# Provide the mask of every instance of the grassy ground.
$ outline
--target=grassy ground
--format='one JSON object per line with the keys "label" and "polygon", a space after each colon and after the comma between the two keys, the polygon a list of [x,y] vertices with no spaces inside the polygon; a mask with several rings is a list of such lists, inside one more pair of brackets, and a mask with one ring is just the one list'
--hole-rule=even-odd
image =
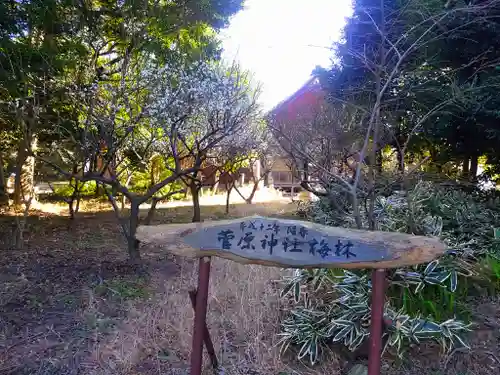
{"label": "grassy ground", "polygon": [[[142,253],[148,272],[143,274],[127,264],[123,240],[112,213],[95,205],[86,207],[73,224],[56,206],[42,207],[51,213],[33,212],[29,218],[24,249],[16,250],[10,246],[14,219],[9,215],[0,216],[0,374],[38,374],[42,375],[85,374],[188,374],[193,313],[187,292],[196,285],[197,269],[195,261],[170,256],[153,248],[143,248]],[[220,259],[213,259],[209,301],[208,325],[221,363],[229,375],[341,374],[355,363],[366,363],[366,358],[332,351],[322,365],[310,368],[288,356],[280,359],[276,345],[282,306],[278,298],[279,280],[285,271],[273,268],[241,265]],[[497,356],[500,339],[500,310],[497,301],[483,300],[473,306],[478,327],[471,339],[473,350],[469,353],[456,352],[451,356],[439,356],[436,347],[430,346],[412,350],[405,363],[386,357],[383,373],[431,375],[482,375],[497,374],[500,363]],[[290,216],[295,209],[294,205],[281,202],[231,206],[231,216],[238,217],[257,213],[272,216]],[[189,222],[192,214],[189,206],[159,210],[155,223]],[[203,219],[219,219],[225,217],[223,206],[203,206]],[[212,373],[207,362],[205,373]]]}

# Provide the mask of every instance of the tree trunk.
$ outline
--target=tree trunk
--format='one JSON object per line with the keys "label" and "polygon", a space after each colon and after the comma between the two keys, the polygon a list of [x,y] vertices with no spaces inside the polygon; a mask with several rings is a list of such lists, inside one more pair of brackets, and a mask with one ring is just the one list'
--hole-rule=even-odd
{"label": "tree trunk", "polygon": [[139,249],[139,242],[136,238],[136,233],[139,222],[139,205],[144,202],[141,197],[139,197],[132,193],[127,195],[127,197],[130,202],[130,210],[128,218],[122,217],[121,212],[117,205],[115,196],[113,196],[107,188],[103,184],[102,188],[113,208],[117,220],[122,230],[122,232],[127,241],[127,245],[130,263],[139,264],[141,260]]}
{"label": "tree trunk", "polygon": [[252,204],[252,202],[257,190],[258,190],[258,185],[259,187],[260,180],[256,180],[255,182],[254,180],[254,185],[251,192],[250,196],[245,200],[247,204]]}
{"label": "tree trunk", "polygon": [[81,199],[79,182],[75,180],[75,184],[73,192],[71,196],[67,202],[68,202],[69,211],[71,220],[74,220],[77,213],[78,213]]}
{"label": "tree trunk", "polygon": [[94,192],[94,196],[95,198],[99,198],[101,196],[101,192],[102,190],[99,184],[96,184],[95,190]]}
{"label": "tree trunk", "polygon": [[1,153],[0,154],[0,207],[8,205],[9,201],[8,195],[7,193],[7,189],[4,171],[3,159]]}
{"label": "tree trunk", "polygon": [[[260,159],[257,159],[253,164],[253,166],[251,163],[251,172],[250,172],[253,177],[253,181],[256,182],[260,183],[260,182],[262,179],[262,164]],[[257,184],[257,188],[259,187]]]}
{"label": "tree trunk", "polygon": [[77,214],[79,211],[81,199],[81,197],[80,193],[79,193],[76,198],[74,213]]}
{"label": "tree trunk", "polygon": [[201,220],[201,211],[199,199],[199,189],[195,182],[191,182],[189,187],[192,196],[193,208],[193,217],[192,221],[195,222],[200,222]]}
{"label": "tree trunk", "polygon": [[34,190],[34,182],[35,160],[33,156],[29,156],[26,144],[29,144],[32,151],[36,149],[37,142],[37,138],[30,138],[26,139],[22,139],[19,144],[16,165],[16,171],[14,191],[14,204],[17,205],[22,204],[24,200],[33,198]]}
{"label": "tree trunk", "polygon": [[[73,179],[74,183],[72,194],[68,202],[70,215],[70,219],[73,220],[75,219],[75,216],[79,209],[80,197],[80,190],[83,186],[83,183],[81,187],[79,180],[75,179],[74,180]],[[74,165],[73,168],[72,172],[75,176],[78,173],[78,169],[77,165]],[[69,183],[71,187],[72,186],[71,184],[72,180],[71,179]],[[75,204],[76,202],[76,206],[75,208]]]}
{"label": "tree trunk", "polygon": [[225,213],[228,214],[229,214],[230,204],[230,195],[233,187],[232,184],[227,184],[226,182],[226,200]]}
{"label": "tree trunk", "polygon": [[463,161],[462,166],[462,178],[465,179],[469,179],[470,173],[469,165],[470,163],[470,157],[468,156],[466,156]]}
{"label": "tree trunk", "polygon": [[21,215],[16,215],[16,222],[17,226],[15,236],[15,245],[17,249],[22,249],[24,244],[24,231],[26,227],[28,214],[31,206],[32,199],[31,197],[27,199],[23,199],[24,207]]}
{"label": "tree trunk", "polygon": [[397,146],[396,151],[397,155],[398,171],[402,173],[404,172],[404,156],[402,150],[398,147]]}
{"label": "tree trunk", "polygon": [[359,207],[359,202],[356,195],[356,192],[352,192],[351,195],[353,214],[355,221],[357,229],[362,229],[363,226],[360,212]]}
{"label": "tree trunk", "polygon": [[250,195],[248,198],[244,196],[234,182],[233,185],[232,185],[242,199],[248,204],[252,204],[252,202],[257,190],[258,190],[258,185],[260,181],[254,181],[254,184]]}
{"label": "tree trunk", "polygon": [[269,179],[271,171],[270,170],[266,170],[264,174],[263,183],[263,184],[265,187],[269,187],[270,183],[269,184],[270,177]]}
{"label": "tree trunk", "polygon": [[217,181],[211,188],[211,195],[213,196],[217,194],[218,187],[219,185],[219,181]]}
{"label": "tree trunk", "polygon": [[378,150],[377,152],[376,150],[376,165],[377,171],[380,175],[383,171],[383,157],[382,150]]}
{"label": "tree trunk", "polygon": [[68,201],[68,207],[70,216],[70,220],[74,220],[75,218],[74,201],[73,195]]}
{"label": "tree trunk", "polygon": [[474,182],[478,181],[477,180],[478,164],[478,158],[477,154],[473,154],[471,157],[471,161],[469,175],[469,181]]}
{"label": "tree trunk", "polygon": [[148,212],[148,214],[145,220],[144,224],[146,225],[150,225],[154,217],[156,210],[157,203],[159,202],[159,199],[158,199],[154,197],[153,196],[151,206]]}
{"label": "tree trunk", "polygon": [[19,143],[17,156],[16,161],[14,188],[13,202],[15,206],[21,205],[23,198],[23,192],[22,179],[23,167],[25,163],[27,158],[27,154],[25,148],[24,140],[21,140]]}
{"label": "tree trunk", "polygon": [[[125,208],[126,204],[126,198],[124,194],[121,194],[121,199],[120,197],[121,204],[121,208],[122,212]],[[132,173],[130,173],[127,178],[126,182],[125,183],[125,187],[128,188],[132,178]]]}
{"label": "tree trunk", "polygon": [[132,263],[139,263],[141,259],[139,249],[139,241],[135,238],[136,234],[137,228],[139,224],[139,204],[136,199],[132,199],[131,202],[129,222],[127,237],[128,248],[129,258]]}
{"label": "tree trunk", "polygon": [[215,177],[216,180],[213,186],[211,188],[211,194],[212,196],[217,194],[218,187],[220,182],[220,172],[216,170]]}

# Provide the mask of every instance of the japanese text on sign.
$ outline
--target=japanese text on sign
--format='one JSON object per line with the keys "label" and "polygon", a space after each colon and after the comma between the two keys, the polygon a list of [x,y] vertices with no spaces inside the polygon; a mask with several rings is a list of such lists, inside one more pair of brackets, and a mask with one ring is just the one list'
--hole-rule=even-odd
{"label": "japanese text on sign", "polygon": [[231,250],[235,249],[244,250],[255,250],[259,249],[265,251],[272,255],[279,251],[286,253],[302,253],[306,252],[314,256],[318,256],[324,259],[330,256],[338,257],[348,259],[357,257],[356,250],[352,241],[338,239],[334,242],[330,239],[326,238],[320,233],[313,233],[307,228],[303,226],[281,224],[279,221],[259,220],[253,220],[241,221],[237,230],[221,228],[217,233],[217,240],[221,248],[225,250]]}
{"label": "japanese text on sign", "polygon": [[288,268],[391,268],[422,263],[429,261],[444,253],[446,247],[439,240],[428,237],[414,236],[409,234],[358,230],[328,226],[304,221],[253,216],[248,218],[185,224],[162,225],[157,228],[149,226],[138,227],[138,239],[145,243],[157,244],[178,255],[205,258],[214,256],[233,260],[241,263]]}

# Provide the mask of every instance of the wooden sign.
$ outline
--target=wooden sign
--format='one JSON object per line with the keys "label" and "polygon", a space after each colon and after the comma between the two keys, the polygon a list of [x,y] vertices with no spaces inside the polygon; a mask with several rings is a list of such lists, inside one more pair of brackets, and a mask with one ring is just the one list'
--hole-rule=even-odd
{"label": "wooden sign", "polygon": [[401,233],[355,230],[336,227],[330,227],[308,222],[295,220],[285,220],[256,216],[239,219],[198,223],[151,226],[142,226],[137,229],[137,239],[144,243],[164,247],[174,254],[194,257],[217,256],[248,264],[249,263],[288,268],[392,268],[429,262],[445,252],[445,246],[438,239]]}

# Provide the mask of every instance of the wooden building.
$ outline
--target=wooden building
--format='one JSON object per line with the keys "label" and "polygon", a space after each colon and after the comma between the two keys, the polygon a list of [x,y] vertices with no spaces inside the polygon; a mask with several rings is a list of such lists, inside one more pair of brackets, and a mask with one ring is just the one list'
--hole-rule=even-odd
{"label": "wooden building", "polygon": [[[271,121],[281,126],[285,131],[290,130],[297,129],[301,122],[308,121],[310,117],[315,116],[325,103],[325,94],[321,87],[318,79],[314,77],[310,79],[293,94],[273,108],[268,115]],[[269,180],[272,185],[277,189],[291,192],[292,193],[302,190],[300,184],[301,180],[299,177],[302,171],[298,170],[294,170],[293,164],[284,150],[281,148],[276,151],[275,159]]]}

